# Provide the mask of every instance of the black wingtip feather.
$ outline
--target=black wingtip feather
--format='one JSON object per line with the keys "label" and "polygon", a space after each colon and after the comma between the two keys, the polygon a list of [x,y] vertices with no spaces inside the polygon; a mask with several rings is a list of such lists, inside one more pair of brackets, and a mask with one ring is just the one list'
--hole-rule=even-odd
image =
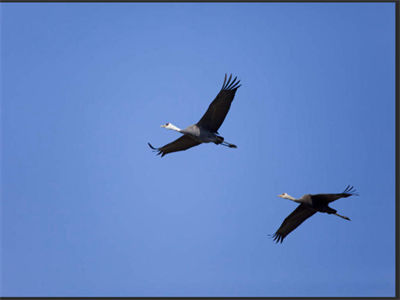
{"label": "black wingtip feather", "polygon": [[282,243],[284,238],[281,234],[276,233],[272,236],[273,238],[273,240],[277,243]]}
{"label": "black wingtip feather", "polygon": [[225,83],[226,83],[227,75],[225,72],[224,81],[221,89],[224,89]]}
{"label": "black wingtip feather", "polygon": [[229,86],[226,87],[226,89],[231,89],[233,85],[234,85],[237,78],[237,75],[233,80],[229,85]]}
{"label": "black wingtip feather", "polygon": [[157,152],[157,155],[160,155],[160,153],[162,158],[166,153],[165,153],[161,150],[159,149],[161,148],[157,148],[153,146],[149,143],[148,142],[149,147],[154,151],[152,152]]}
{"label": "black wingtip feather", "polygon": [[224,90],[229,83],[230,79],[228,79],[227,74],[225,74],[224,83],[222,87],[222,90]]}
{"label": "black wingtip feather", "polygon": [[230,74],[228,81],[226,85],[228,85],[230,82],[232,78],[232,74]]}
{"label": "black wingtip feather", "polygon": [[350,196],[354,195],[355,196],[359,196],[359,195],[354,187],[354,186],[347,185],[344,191],[343,190],[343,194],[347,195],[345,196]]}
{"label": "black wingtip feather", "polygon": [[232,77],[232,73],[227,80],[227,74],[225,74],[224,82],[222,86],[222,90],[234,90],[238,89],[241,85],[239,84],[240,82],[240,80],[236,81],[237,80],[237,76],[231,81]]}

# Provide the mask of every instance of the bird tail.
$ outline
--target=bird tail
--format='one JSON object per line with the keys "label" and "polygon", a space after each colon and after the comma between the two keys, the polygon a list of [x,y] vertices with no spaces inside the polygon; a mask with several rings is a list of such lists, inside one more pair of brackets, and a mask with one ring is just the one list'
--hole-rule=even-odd
{"label": "bird tail", "polygon": [[216,140],[215,144],[218,144],[216,145],[223,143],[224,142],[224,138],[220,136],[216,136]]}

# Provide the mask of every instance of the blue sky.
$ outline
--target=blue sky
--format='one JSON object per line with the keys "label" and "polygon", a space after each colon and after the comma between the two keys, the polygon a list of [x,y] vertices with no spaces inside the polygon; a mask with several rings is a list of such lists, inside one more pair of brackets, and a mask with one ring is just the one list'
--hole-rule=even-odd
{"label": "blue sky", "polygon": [[[395,142],[395,76],[394,3],[270,3],[144,4],[130,3],[86,4],[2,3],[1,8],[1,69],[2,83],[1,124],[2,216],[1,263],[2,279],[1,296],[228,296],[394,296],[395,290]],[[162,129],[159,125],[169,122],[183,128],[198,121],[220,89],[225,73],[234,73],[242,82],[220,134],[239,147],[234,149],[208,144],[160,158],[150,151],[146,142],[161,146],[177,138],[178,133]],[[317,214],[303,224],[278,245],[268,237],[297,205],[276,196],[284,192],[297,197],[307,193],[341,192],[347,184],[355,185],[361,196],[337,200],[331,206],[352,219],[351,223],[332,215]]]}

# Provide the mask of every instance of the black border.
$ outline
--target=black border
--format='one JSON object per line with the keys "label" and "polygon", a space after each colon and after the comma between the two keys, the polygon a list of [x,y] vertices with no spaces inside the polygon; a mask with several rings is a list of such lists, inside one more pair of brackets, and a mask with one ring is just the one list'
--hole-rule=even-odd
{"label": "black border", "polygon": [[347,297],[349,298],[343,297],[1,297],[0,299],[9,299],[13,300],[18,299],[16,300],[22,299],[20,300],[29,299],[57,299],[55,300],[71,299],[127,299],[144,300],[142,299],[151,300],[179,299],[190,299],[209,300],[216,299],[214,300],[229,299],[241,299],[245,300],[250,299],[281,299],[285,300],[296,299],[327,299],[332,300],[355,299],[378,299],[376,300],[383,299],[398,299],[395,297]]}
{"label": "black border", "polygon": [[400,217],[399,212],[400,209],[399,200],[400,195],[399,190],[399,131],[400,124],[399,117],[399,96],[400,98],[399,89],[399,79],[400,81],[399,66],[400,59],[399,50],[399,32],[400,20],[399,22],[400,14],[400,4],[399,0],[395,1],[395,120],[395,163],[395,189],[396,187],[395,196],[395,219],[396,217],[395,226],[395,237],[396,241],[395,242],[396,246],[395,251],[395,262],[396,266],[395,275],[395,297],[400,299],[400,294],[399,283],[400,279],[399,266],[399,257],[400,253],[399,242],[399,229],[400,225],[399,218]]}
{"label": "black border", "polygon": [[76,0],[72,0],[68,1],[64,0],[42,1],[28,0],[0,0],[0,3],[131,3],[223,3],[314,3],[395,3],[395,219],[395,265],[395,297],[0,297],[0,299],[147,299],[152,300],[161,299],[231,299],[322,299],[328,299],[332,300],[341,299],[400,299],[400,272],[399,263],[400,249],[399,245],[400,209],[399,196],[400,198],[399,181],[400,177],[399,158],[399,134],[400,122],[399,118],[400,106],[400,97],[399,83],[400,77],[399,68],[400,56],[399,51],[400,13],[400,0],[309,0],[305,1],[297,0],[282,0],[278,1],[268,0],[220,0],[216,1],[208,0],[200,0],[182,1],[176,0],[172,1],[164,0],[147,0],[143,1],[127,0],[118,0],[114,1],[106,0],[86,0],[82,1]]}
{"label": "black border", "polygon": [[299,0],[248,0],[250,1],[242,0],[189,0],[191,1],[183,0],[144,0],[140,1],[130,0],[114,0],[116,1],[108,0],[57,0],[47,1],[43,0],[39,1],[33,0],[0,0],[0,2],[9,3],[75,3],[129,3],[399,3],[399,0],[307,0],[303,1]]}
{"label": "black border", "polygon": [[394,3],[398,4],[400,0],[308,0],[304,1],[298,0],[251,0],[248,1],[244,0],[190,0],[191,1],[183,0],[146,0],[142,1],[128,0],[117,0],[113,1],[109,0],[57,0],[47,1],[43,0],[39,1],[33,0],[0,0],[0,3]]}

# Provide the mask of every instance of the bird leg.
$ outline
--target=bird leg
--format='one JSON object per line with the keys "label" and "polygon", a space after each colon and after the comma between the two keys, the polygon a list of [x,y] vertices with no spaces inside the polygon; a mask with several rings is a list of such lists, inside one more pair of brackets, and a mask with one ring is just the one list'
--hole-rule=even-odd
{"label": "bird leg", "polygon": [[224,141],[220,144],[231,148],[237,148],[237,146],[233,144],[229,143],[225,141]]}
{"label": "bird leg", "polygon": [[349,218],[345,216],[343,216],[337,213],[334,214],[342,218],[350,221],[350,218]]}

